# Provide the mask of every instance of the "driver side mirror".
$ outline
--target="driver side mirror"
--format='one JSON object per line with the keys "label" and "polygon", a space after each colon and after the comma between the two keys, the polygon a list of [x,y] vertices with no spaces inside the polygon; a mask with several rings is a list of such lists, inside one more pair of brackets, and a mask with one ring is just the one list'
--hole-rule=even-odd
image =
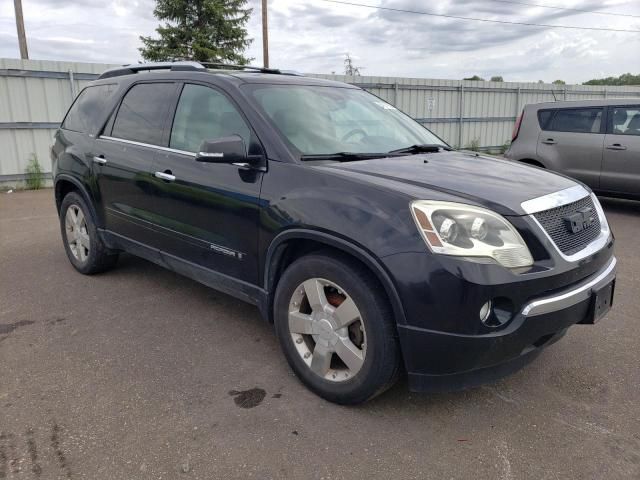
{"label": "driver side mirror", "polygon": [[223,137],[216,139],[203,141],[196,156],[196,161],[211,163],[235,163],[247,161],[247,152],[245,144],[242,138],[238,135],[232,135],[227,137]]}

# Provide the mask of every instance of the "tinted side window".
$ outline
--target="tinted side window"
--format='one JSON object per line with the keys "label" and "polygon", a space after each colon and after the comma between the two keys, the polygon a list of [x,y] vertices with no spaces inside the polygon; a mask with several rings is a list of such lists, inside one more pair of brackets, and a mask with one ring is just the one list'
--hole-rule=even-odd
{"label": "tinted side window", "polygon": [[137,84],[128,91],[121,104],[114,122],[111,136],[118,138],[136,141],[149,144],[160,145],[169,102],[176,86],[171,83],[149,83],[147,84]]}
{"label": "tinted side window", "polygon": [[540,110],[537,115],[540,128],[543,130],[547,130],[549,126],[549,124],[554,112],[553,110]]}
{"label": "tinted side window", "polygon": [[245,145],[249,146],[250,130],[243,118],[231,102],[221,93],[211,88],[199,85],[187,84],[183,89],[177,108],[174,119],[169,147],[190,152],[197,152],[203,140],[211,140],[236,134],[243,138]]}
{"label": "tinted side window", "polygon": [[610,133],[622,135],[633,135],[640,136],[640,106],[635,106],[633,107],[614,107],[612,110],[612,129]]}
{"label": "tinted side window", "polygon": [[586,108],[582,109],[558,109],[552,121],[550,130],[565,132],[588,133],[599,133],[600,129],[602,114],[602,108]]}
{"label": "tinted side window", "polygon": [[107,84],[87,87],[80,93],[68,112],[61,127],[65,129],[83,133],[96,133],[96,130],[102,125],[98,125],[103,114],[108,101],[116,90],[116,84]]}

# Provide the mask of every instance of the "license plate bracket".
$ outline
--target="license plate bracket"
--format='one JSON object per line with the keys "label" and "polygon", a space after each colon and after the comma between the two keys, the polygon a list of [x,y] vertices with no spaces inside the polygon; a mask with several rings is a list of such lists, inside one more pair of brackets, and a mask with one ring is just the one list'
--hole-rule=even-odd
{"label": "license plate bracket", "polygon": [[603,318],[608,313],[612,306],[615,287],[615,280],[612,280],[611,282],[597,289],[593,289],[590,313],[585,323],[594,324]]}

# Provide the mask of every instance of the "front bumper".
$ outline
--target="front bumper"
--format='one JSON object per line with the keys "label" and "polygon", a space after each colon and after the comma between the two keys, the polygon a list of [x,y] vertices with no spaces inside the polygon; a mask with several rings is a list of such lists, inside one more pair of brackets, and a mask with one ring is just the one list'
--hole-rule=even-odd
{"label": "front bumper", "polygon": [[562,337],[568,328],[577,323],[587,323],[591,317],[592,293],[616,279],[616,259],[612,256],[598,271],[568,288],[555,291],[551,294],[530,299],[503,330],[481,334],[464,334],[432,330],[408,324],[398,326],[399,334],[409,378],[410,389],[416,391],[449,391],[467,388],[491,381],[514,372],[536,357],[543,347],[550,345]]}

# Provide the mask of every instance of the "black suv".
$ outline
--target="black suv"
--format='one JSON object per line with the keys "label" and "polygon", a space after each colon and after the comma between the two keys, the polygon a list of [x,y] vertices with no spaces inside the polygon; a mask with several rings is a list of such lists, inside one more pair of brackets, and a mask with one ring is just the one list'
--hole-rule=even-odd
{"label": "black suv", "polygon": [[266,320],[273,323],[288,363],[305,385],[329,401],[347,404],[362,402],[386,390],[406,369],[411,390],[435,391],[465,388],[515,371],[577,323],[594,323],[608,311],[613,297],[616,260],[613,255],[613,238],[599,202],[587,187],[561,175],[497,159],[452,150],[444,141],[384,101],[354,86],[271,70],[178,63],[136,65],[108,71],[80,93],[57,132],[52,150],[56,201],[66,253],[76,270],[87,275],[113,267],[120,252],[132,253],[257,306]]}

